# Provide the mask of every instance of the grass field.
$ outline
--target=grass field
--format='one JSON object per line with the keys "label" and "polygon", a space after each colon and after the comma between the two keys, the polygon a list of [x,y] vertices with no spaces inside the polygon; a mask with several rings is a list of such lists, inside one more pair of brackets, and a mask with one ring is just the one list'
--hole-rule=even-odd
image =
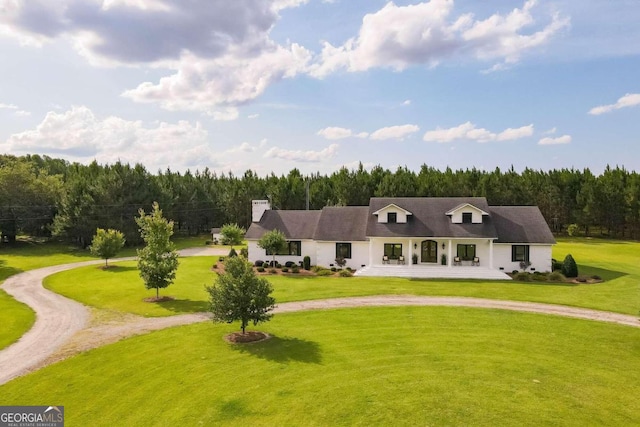
{"label": "grass field", "polygon": [[[580,241],[560,241],[553,255],[560,259],[571,252],[587,275],[597,274],[608,280],[602,284],[576,286],[531,282],[414,280],[399,278],[352,278],[281,276],[267,276],[275,288],[274,297],[280,302],[352,296],[399,294],[478,297],[496,299],[542,302],[576,306],[637,315],[640,308],[640,267],[634,264],[634,259],[640,259],[640,243],[578,240]],[[141,299],[151,295],[152,291],[146,291],[134,267],[135,263],[121,263],[115,268],[105,271],[93,266],[59,273],[46,279],[45,285],[54,291],[89,305],[148,316],[164,316],[207,309],[206,294],[202,286],[212,283],[215,276],[209,269],[213,258],[182,258],[176,283],[161,293],[176,297],[176,301],[154,304],[145,303]]]}
{"label": "grass field", "polygon": [[[45,242],[36,240],[18,240],[15,245],[0,244],[0,285],[7,277],[26,271],[49,266],[90,260],[95,259],[88,250],[84,250],[75,246],[49,241]],[[0,289],[0,336],[0,350],[14,342],[28,330],[35,320],[34,312],[25,305],[16,301]],[[205,242],[211,236],[205,235],[192,237],[179,237],[175,239],[176,248],[181,249],[191,247],[204,246]],[[135,248],[125,248],[118,256],[135,256]]]}
{"label": "grass field", "polygon": [[239,326],[206,323],[164,330],[97,349],[43,369],[0,387],[3,405],[32,405],[53,402],[64,406],[68,425],[121,426],[154,425],[483,425],[638,425],[640,421],[640,329],[580,320],[494,310],[435,307],[402,307],[318,311],[280,315],[258,328],[274,335],[270,341],[237,347],[224,342],[221,337]]}

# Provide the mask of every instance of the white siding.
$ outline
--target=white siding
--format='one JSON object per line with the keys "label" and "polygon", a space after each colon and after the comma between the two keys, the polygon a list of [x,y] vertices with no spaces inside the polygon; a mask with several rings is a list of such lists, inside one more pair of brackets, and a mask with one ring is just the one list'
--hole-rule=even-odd
{"label": "white siding", "polygon": [[[551,261],[552,255],[552,245],[539,245],[530,245],[530,251],[529,256],[531,264],[528,271],[535,269],[535,271],[548,272],[552,269]],[[508,273],[514,270],[520,270],[520,262],[518,261],[512,262],[512,244],[494,244],[494,268],[498,269],[501,267]]]}
{"label": "white siding", "polygon": [[388,213],[397,213],[397,223],[407,223],[407,213],[403,210],[402,210],[395,206],[391,205],[381,209],[378,213],[378,223],[388,223]]}
{"label": "white siding", "polygon": [[[345,267],[350,267],[356,270],[360,268],[369,264],[369,241],[358,241],[356,242],[339,242],[342,243],[351,243],[351,259],[346,259],[346,263]],[[336,252],[336,242],[317,242],[317,261],[316,265],[327,267],[330,267],[331,264],[335,264]]]}
{"label": "white siding", "polygon": [[[301,256],[281,255],[276,255],[275,257],[276,261],[283,265],[286,261],[291,261],[297,264],[301,261],[303,261],[304,256],[309,256],[311,259],[311,264],[316,265],[316,249],[317,243],[312,240],[301,240]],[[248,259],[251,263],[255,263],[256,260],[269,261],[273,259],[273,255],[266,255],[266,251],[258,247],[257,240],[248,240]]]}
{"label": "white siding", "polygon": [[451,219],[452,223],[462,223],[462,213],[472,213],[472,223],[482,223],[483,221],[482,211],[470,205],[468,206],[464,206],[457,210],[452,212]]}

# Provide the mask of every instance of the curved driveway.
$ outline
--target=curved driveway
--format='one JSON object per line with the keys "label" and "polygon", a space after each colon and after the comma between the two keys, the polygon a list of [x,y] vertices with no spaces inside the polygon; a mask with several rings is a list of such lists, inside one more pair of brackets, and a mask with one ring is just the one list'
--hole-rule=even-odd
{"label": "curved driveway", "polygon": [[[90,315],[87,306],[42,288],[43,277],[62,271],[86,265],[99,264],[100,260],[48,267],[15,275],[6,280],[2,288],[18,300],[30,306],[36,313],[36,323],[18,342],[0,351],[0,385],[55,360],[131,336],[168,327],[205,321],[210,317],[205,313],[189,314],[158,318],[148,318],[133,316],[127,323],[118,325],[103,325],[87,328]],[[463,297],[437,297],[402,295],[353,297],[283,303],[278,305],[275,312],[280,313],[309,310],[371,306],[452,306],[499,309],[546,314],[614,323],[640,328],[640,321],[636,316],[559,305]],[[77,333],[79,338],[72,351],[51,359],[54,354]],[[219,255],[215,249],[197,249],[181,250],[183,256]]]}

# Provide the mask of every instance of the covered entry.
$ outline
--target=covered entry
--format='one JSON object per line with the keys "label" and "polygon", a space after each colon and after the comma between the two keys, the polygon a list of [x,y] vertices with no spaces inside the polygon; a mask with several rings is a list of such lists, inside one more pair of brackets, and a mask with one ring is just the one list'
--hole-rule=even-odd
{"label": "covered entry", "polygon": [[438,245],[436,241],[432,240],[426,240],[421,242],[421,263],[437,263],[438,257]]}

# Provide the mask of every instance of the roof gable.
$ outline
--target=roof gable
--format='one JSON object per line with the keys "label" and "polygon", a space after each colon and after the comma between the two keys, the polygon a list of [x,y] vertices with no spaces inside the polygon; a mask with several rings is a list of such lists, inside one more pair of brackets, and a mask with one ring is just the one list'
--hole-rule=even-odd
{"label": "roof gable", "polygon": [[483,210],[469,203],[463,203],[446,212],[445,214],[449,216],[452,216],[459,212],[469,208],[474,210],[484,216],[488,216],[490,214]]}
{"label": "roof gable", "polygon": [[394,203],[390,203],[390,204],[372,213],[372,214],[377,216],[378,215],[386,211],[399,211],[405,214],[406,215],[412,215],[412,212],[409,211],[401,207]]}

